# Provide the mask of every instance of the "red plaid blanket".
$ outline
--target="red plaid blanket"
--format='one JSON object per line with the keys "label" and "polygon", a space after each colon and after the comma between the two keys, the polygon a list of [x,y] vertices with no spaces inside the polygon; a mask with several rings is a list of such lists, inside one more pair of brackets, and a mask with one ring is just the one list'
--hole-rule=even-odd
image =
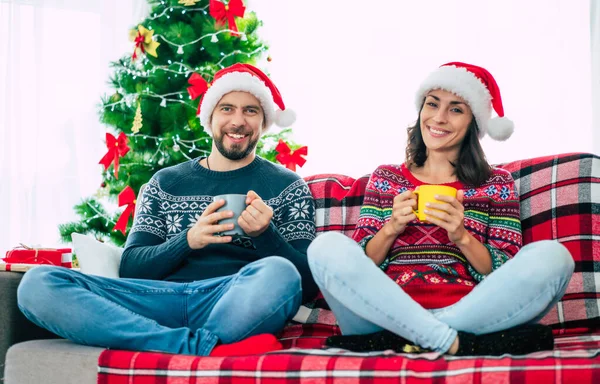
{"label": "red plaid blanket", "polygon": [[[470,357],[456,358],[434,354],[411,355],[382,353],[362,354],[320,349],[326,337],[339,333],[335,320],[321,296],[303,311],[301,324],[288,326],[279,337],[287,350],[259,356],[227,358],[200,357],[142,352],[104,351],[99,358],[99,384],[135,384],[242,383],[348,383],[427,382],[446,383],[495,382],[541,383],[552,382],[579,383],[600,383],[600,334],[591,335],[594,330],[600,330],[600,225],[600,158],[590,154],[567,154],[507,163],[499,166],[512,172],[521,196],[521,217],[525,243],[545,239],[558,239],[570,250],[576,263],[575,272],[564,297],[542,321],[552,326],[557,334],[586,335],[557,338],[554,350],[521,357]],[[319,175],[306,178],[317,204],[317,232],[338,231],[351,237],[358,217],[368,176],[357,179],[341,175]]]}
{"label": "red plaid blanket", "polygon": [[[104,351],[99,358],[98,384],[219,384],[282,383],[312,384],[321,383],[336,384],[367,383],[371,384],[398,383],[557,383],[600,383],[600,335],[592,336],[575,336],[557,339],[555,351],[541,352],[520,357],[450,357],[437,354],[352,353],[339,350],[297,349],[285,350],[261,355],[242,357],[202,357],[143,352],[115,351]],[[306,344],[319,343],[318,339]]]}

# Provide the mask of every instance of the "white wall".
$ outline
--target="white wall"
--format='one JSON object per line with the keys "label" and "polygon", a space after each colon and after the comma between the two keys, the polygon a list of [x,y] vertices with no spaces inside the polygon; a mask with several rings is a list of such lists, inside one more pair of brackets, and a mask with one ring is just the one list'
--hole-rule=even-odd
{"label": "white wall", "polygon": [[412,96],[419,83],[429,72],[445,62],[462,61],[485,67],[494,75],[501,89],[506,115],[515,122],[516,131],[508,142],[499,143],[486,138],[482,142],[490,161],[494,163],[522,158],[574,151],[592,152],[590,64],[590,4],[586,1],[544,0],[507,0],[501,1],[453,0],[406,1],[382,0],[371,3],[356,0],[296,1],[248,0],[248,5],[265,22],[261,34],[269,42],[272,61],[265,64],[283,95],[286,105],[296,110],[298,117],[295,127],[295,140],[309,146],[309,162],[298,172],[302,175],[327,172],[341,173],[357,176],[370,172],[381,163],[398,163],[404,160],[405,128],[417,118]]}

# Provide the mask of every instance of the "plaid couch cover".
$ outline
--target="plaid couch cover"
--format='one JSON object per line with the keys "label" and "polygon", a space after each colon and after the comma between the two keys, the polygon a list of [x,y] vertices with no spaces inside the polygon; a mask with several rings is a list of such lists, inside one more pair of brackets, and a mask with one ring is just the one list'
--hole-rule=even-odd
{"label": "plaid couch cover", "polygon": [[[541,322],[552,326],[557,337],[555,350],[518,357],[452,357],[431,353],[418,355],[385,353],[356,354],[340,350],[321,350],[324,340],[329,336],[340,332],[323,298],[319,297],[304,310],[299,323],[290,324],[279,336],[286,350],[258,356],[218,358],[175,355],[159,353],[106,350],[100,355],[98,384],[108,384],[245,383],[357,383],[420,382],[453,383],[506,382],[537,383],[541,382],[600,383],[600,157],[591,154],[573,153],[517,161],[500,165],[512,173],[521,196],[521,217],[525,243],[545,239],[557,239],[570,250],[576,263],[575,272],[564,297]],[[355,179],[344,175],[326,174],[305,178],[316,200],[318,232],[338,231],[351,236],[358,217],[368,175]]]}

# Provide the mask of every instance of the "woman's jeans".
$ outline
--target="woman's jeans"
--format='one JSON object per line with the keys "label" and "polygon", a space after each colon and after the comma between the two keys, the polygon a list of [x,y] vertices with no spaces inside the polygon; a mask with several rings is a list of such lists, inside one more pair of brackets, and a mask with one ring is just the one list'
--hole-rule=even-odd
{"label": "woman's jeans", "polygon": [[217,342],[232,343],[256,334],[279,332],[297,311],[301,302],[302,293],[300,276],[293,264],[284,258],[271,256],[247,265],[234,275],[186,283],[136,279],[114,279],[88,275],[61,267],[47,266],[36,267],[25,274],[18,289],[18,305],[27,318],[36,324],[77,343],[119,349],[202,355],[208,355]]}
{"label": "woman's jeans", "polygon": [[441,309],[426,310],[409,296],[372,261],[358,244],[351,239],[339,233],[332,232],[319,235],[308,248],[308,261],[315,280],[336,317],[343,334],[366,334],[386,329],[423,347],[440,352],[447,352],[460,331],[481,334],[503,330],[523,324],[538,322],[558,301],[564,294],[574,269],[574,262],[568,250],[556,241],[539,241],[523,247],[514,258],[489,275],[468,294],[455,304]]}

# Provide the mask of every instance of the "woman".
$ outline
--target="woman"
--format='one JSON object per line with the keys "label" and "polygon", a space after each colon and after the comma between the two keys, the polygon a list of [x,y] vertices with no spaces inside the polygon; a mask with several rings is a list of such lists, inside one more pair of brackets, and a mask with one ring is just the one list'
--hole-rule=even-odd
{"label": "woman", "polygon": [[[521,248],[522,242],[518,194],[510,172],[489,166],[479,141],[487,133],[495,140],[506,140],[512,132],[512,123],[505,118],[499,89],[492,75],[482,67],[455,62],[443,65],[426,78],[417,93],[418,121],[409,129],[405,163],[401,165],[382,165],[370,176],[353,241],[337,232],[320,235],[308,249],[309,265],[319,287],[336,316],[343,335],[329,338],[326,345],[358,351],[394,349],[402,352],[413,343],[421,348],[454,355],[481,355],[522,354],[553,348],[551,328],[536,324],[564,294],[574,268],[572,257],[564,246],[554,241],[541,241]],[[426,222],[417,221],[413,210],[417,207],[416,188],[428,184],[452,186],[458,190],[456,197],[440,196],[424,210]],[[491,119],[492,106],[499,117]]]}

